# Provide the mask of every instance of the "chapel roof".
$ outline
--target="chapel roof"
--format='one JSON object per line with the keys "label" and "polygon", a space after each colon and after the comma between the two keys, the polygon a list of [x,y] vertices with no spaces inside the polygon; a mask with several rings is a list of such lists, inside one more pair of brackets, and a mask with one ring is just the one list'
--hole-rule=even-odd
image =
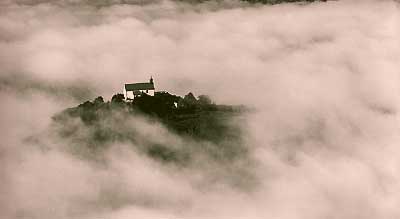
{"label": "chapel roof", "polygon": [[125,84],[125,90],[127,91],[144,90],[154,90],[154,84],[152,83],[145,82],[147,83],[137,83],[129,84]]}

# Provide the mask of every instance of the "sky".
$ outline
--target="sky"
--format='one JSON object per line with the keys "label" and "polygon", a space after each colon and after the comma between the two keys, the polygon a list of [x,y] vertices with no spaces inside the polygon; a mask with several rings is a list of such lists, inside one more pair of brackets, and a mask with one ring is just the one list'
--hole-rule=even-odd
{"label": "sky", "polygon": [[[107,218],[125,219],[130,218],[277,218],[281,219],[316,218],[400,218],[400,189],[399,154],[400,132],[400,6],[398,1],[384,0],[350,0],[272,5],[250,4],[231,0],[194,3],[160,0],[95,1],[75,0],[5,0],[0,3],[0,124],[2,131],[0,149],[0,210],[2,218],[62,218],[84,219]],[[122,92],[123,83],[146,82],[152,75],[156,89],[180,95],[190,92],[208,95],[219,104],[244,104],[255,109],[240,124],[244,130],[245,147],[249,150],[252,163],[232,163],[232,171],[245,169],[255,176],[255,183],[245,188],[228,183],[219,166],[200,156],[197,167],[166,166],[139,153],[130,146],[118,143],[103,153],[108,165],[100,166],[65,151],[69,143],[55,135],[51,117],[63,110],[100,95],[109,100],[114,93]],[[149,123],[145,118],[135,117],[127,122],[127,128],[137,129],[140,135],[149,136],[160,142],[171,142],[182,146],[196,144],[173,134],[160,124]],[[238,171],[231,180],[249,177]]]}

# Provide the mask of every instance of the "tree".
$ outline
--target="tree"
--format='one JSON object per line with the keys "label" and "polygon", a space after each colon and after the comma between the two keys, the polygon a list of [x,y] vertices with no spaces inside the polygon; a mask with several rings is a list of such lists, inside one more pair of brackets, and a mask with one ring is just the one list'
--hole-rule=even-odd
{"label": "tree", "polygon": [[201,95],[199,96],[198,97],[198,103],[201,105],[211,105],[212,103],[212,102],[209,96],[205,95]]}
{"label": "tree", "polygon": [[189,92],[188,94],[184,96],[184,102],[189,105],[193,105],[196,104],[197,100],[195,96],[194,97],[193,93]]}
{"label": "tree", "polygon": [[104,100],[102,96],[98,96],[98,97],[94,99],[94,103],[95,105],[99,105],[105,102],[104,101]]}
{"label": "tree", "polygon": [[113,96],[111,100],[112,103],[123,103],[124,101],[124,95],[119,93],[120,94],[117,94],[113,95]]}

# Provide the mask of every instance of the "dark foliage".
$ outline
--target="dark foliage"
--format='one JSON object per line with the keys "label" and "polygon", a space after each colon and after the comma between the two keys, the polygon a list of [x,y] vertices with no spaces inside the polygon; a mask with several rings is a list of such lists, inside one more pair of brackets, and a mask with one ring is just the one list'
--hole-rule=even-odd
{"label": "dark foliage", "polygon": [[120,103],[123,103],[124,101],[124,95],[122,94],[116,94],[112,97],[111,102],[114,103],[118,103],[116,104]]}
{"label": "dark foliage", "polygon": [[[154,96],[149,96],[145,94],[135,98],[132,102],[125,102],[123,94],[117,94],[112,97],[111,102],[104,102],[103,97],[98,97],[93,101],[87,101],[73,108],[67,109],[53,118],[60,136],[67,139],[71,140],[71,147],[73,152],[83,154],[87,156],[94,156],[113,142],[123,142],[133,145],[141,145],[139,149],[153,158],[167,162],[189,163],[190,159],[190,150],[202,151],[216,160],[227,161],[246,153],[241,140],[241,129],[237,126],[232,124],[233,119],[238,116],[244,111],[244,107],[218,105],[214,104],[208,96],[202,95],[197,98],[191,93],[187,94],[184,98],[164,92],[156,92]],[[197,144],[200,148],[177,148],[167,144],[163,145],[138,134],[137,130],[127,127],[129,118],[133,118],[136,114],[142,114],[152,120],[161,122],[171,131],[190,141],[199,142],[210,142],[203,144]],[[76,125],[76,118],[83,123],[83,127]]]}
{"label": "dark foliage", "polygon": [[95,98],[94,103],[96,105],[103,104],[104,102],[104,101],[103,97],[99,96],[100,97]]}

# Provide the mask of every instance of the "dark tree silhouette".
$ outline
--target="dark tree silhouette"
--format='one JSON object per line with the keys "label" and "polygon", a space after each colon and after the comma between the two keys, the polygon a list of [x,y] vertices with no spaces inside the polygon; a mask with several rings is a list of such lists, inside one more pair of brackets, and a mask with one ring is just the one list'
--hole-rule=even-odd
{"label": "dark tree silhouette", "polygon": [[197,101],[196,97],[192,94],[194,93],[189,92],[188,94],[184,96],[184,101],[189,104],[195,104]]}
{"label": "dark tree silhouette", "polygon": [[198,103],[202,105],[211,105],[212,103],[212,102],[209,96],[205,95],[201,95],[199,96],[198,97]]}
{"label": "dark tree silhouette", "polygon": [[97,105],[104,103],[104,100],[102,96],[97,97],[94,101],[94,104]]}
{"label": "dark tree silhouette", "polygon": [[124,99],[124,95],[119,93],[120,94],[116,94],[112,96],[111,102],[114,103],[121,103],[125,102]]}

